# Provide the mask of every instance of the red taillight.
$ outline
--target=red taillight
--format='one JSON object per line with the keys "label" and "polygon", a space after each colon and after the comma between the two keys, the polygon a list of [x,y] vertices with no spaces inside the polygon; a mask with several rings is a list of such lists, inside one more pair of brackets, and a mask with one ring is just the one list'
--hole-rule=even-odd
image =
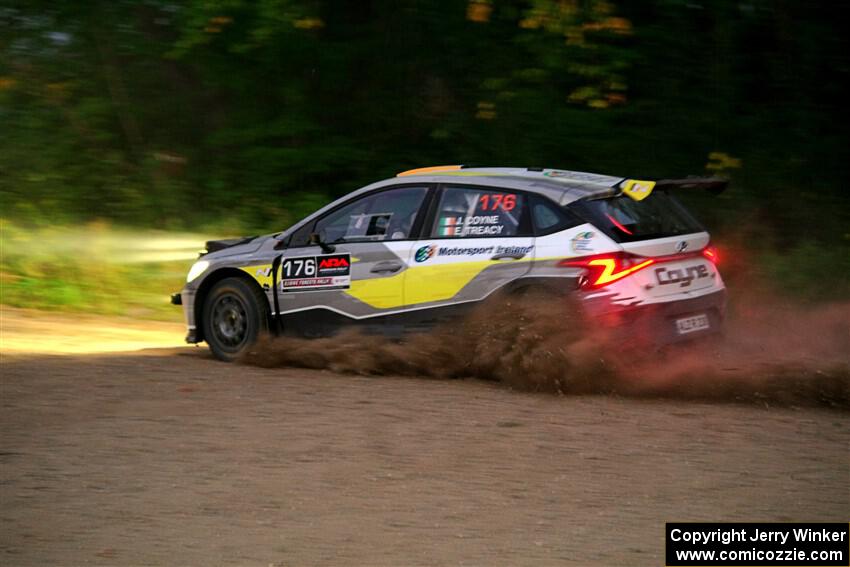
{"label": "red taillight", "polygon": [[719,257],[717,249],[711,245],[707,245],[702,251],[702,255],[716,265],[719,261]]}
{"label": "red taillight", "polygon": [[623,253],[587,257],[579,259],[563,260],[559,265],[567,267],[584,267],[587,271],[586,278],[580,286],[584,288],[599,288],[619,280],[655,263],[655,259],[635,256]]}

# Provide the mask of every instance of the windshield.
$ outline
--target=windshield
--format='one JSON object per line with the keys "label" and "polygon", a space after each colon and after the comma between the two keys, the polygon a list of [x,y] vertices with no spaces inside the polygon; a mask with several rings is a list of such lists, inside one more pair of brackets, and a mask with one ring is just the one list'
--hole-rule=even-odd
{"label": "windshield", "polygon": [[643,200],[637,201],[625,195],[608,199],[577,201],[568,207],[585,220],[593,224],[617,242],[629,242],[701,232],[705,230],[680,202],[664,191],[655,191]]}

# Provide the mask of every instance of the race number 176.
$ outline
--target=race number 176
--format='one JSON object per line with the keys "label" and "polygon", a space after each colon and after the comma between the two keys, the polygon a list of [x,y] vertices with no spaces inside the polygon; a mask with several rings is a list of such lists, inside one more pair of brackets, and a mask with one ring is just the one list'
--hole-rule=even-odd
{"label": "race number 176", "polygon": [[284,260],[282,267],[284,278],[312,277],[316,275],[317,271],[315,258],[306,257],[308,258],[297,258]]}

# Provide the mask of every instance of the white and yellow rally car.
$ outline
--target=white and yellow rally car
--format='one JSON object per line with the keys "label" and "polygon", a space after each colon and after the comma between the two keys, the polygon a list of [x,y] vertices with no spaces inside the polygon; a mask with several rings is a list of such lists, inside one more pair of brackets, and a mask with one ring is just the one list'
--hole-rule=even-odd
{"label": "white and yellow rally car", "polygon": [[671,194],[679,189],[702,188],[721,192],[727,181],[711,178],[647,181],[555,169],[441,166],[412,170],[362,188],[322,208],[285,231],[273,235],[207,243],[207,250],[189,271],[185,288],[171,302],[182,305],[188,327],[187,343],[207,342],[215,356],[226,361],[238,357],[266,330],[304,336],[327,336],[351,324],[390,335],[423,329],[460,314],[500,289],[510,293],[533,290],[575,294],[592,317],[615,313],[621,321],[652,321],[649,331],[662,343],[718,331],[724,314],[725,287],[716,267],[717,252],[709,243],[709,234]]}

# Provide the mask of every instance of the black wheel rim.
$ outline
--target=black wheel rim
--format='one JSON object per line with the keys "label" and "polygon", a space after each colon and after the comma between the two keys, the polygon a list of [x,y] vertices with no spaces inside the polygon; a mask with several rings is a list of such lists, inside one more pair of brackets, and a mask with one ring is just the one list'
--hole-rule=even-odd
{"label": "black wheel rim", "polygon": [[239,347],[246,339],[248,332],[248,316],[246,307],[242,299],[230,293],[219,298],[214,305],[212,312],[212,330],[217,340],[221,345],[232,348]]}

